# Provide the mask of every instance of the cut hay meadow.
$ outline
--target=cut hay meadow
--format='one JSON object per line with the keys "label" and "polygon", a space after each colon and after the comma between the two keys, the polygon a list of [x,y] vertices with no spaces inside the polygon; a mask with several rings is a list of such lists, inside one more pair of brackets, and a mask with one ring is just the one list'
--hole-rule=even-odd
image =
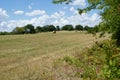
{"label": "cut hay meadow", "polygon": [[[77,78],[73,78],[69,76],[70,79],[67,79],[68,76],[66,75],[65,74],[70,71],[69,68],[72,69],[68,66],[60,65],[58,66],[64,66],[64,70],[62,67],[59,67],[59,70],[56,70],[55,65],[57,61],[58,60],[66,56],[71,56],[71,55],[81,51],[81,50],[85,50],[85,48],[89,48],[90,46],[94,44],[95,41],[106,39],[106,37],[105,37],[101,39],[97,38],[99,36],[94,36],[91,34],[87,34],[87,32],[83,31],[77,31],[79,32],[71,31],[59,31],[55,34],[54,34],[51,32],[40,33],[34,34],[15,35],[10,35],[0,36],[0,80],[75,80],[75,79],[77,80]],[[79,78],[78,80],[80,80]]]}

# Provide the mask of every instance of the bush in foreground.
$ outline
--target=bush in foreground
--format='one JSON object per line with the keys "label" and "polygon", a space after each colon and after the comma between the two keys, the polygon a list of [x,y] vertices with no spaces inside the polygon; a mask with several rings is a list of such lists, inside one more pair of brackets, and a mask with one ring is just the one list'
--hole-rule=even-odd
{"label": "bush in foreground", "polygon": [[98,79],[96,80],[111,80],[115,79],[116,80],[120,79],[120,48],[118,48],[115,44],[114,46],[115,41],[105,41],[103,42],[96,42],[94,46],[86,51],[79,53],[81,52],[78,52],[73,56],[72,57],[68,56],[64,57],[62,61],[64,61],[69,64],[69,65],[74,67],[76,70],[74,77],[77,77],[75,76],[82,78],[86,80],[87,79],[94,80]]}

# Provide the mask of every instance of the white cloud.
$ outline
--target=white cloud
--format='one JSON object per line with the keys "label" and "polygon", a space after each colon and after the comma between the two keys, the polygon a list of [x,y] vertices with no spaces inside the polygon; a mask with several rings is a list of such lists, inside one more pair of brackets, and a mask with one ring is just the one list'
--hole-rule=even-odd
{"label": "white cloud", "polygon": [[56,27],[57,25],[62,26],[67,24],[71,24],[70,23],[66,18],[62,18],[51,22],[51,24],[55,25]]}
{"label": "white cloud", "polygon": [[32,6],[30,5],[29,4],[28,9],[32,9]]}
{"label": "white cloud", "polygon": [[2,21],[4,22],[1,22],[0,26],[2,26],[6,24],[6,22]]}
{"label": "white cloud", "polygon": [[[31,18],[32,19],[18,20],[12,20],[5,22],[3,22],[0,24],[1,28],[0,26],[0,31],[10,31],[16,27],[18,26],[20,27],[24,26],[28,24],[33,24],[35,26],[42,26],[50,24],[52,24],[56,26],[58,25],[61,26],[68,24],[71,24],[75,26],[75,25],[80,24],[84,26],[85,26],[87,25],[91,27],[96,25],[100,23],[98,22],[101,22],[101,16],[100,16],[96,13],[95,13],[91,15],[90,15],[87,13],[83,13],[82,15],[76,14],[70,15],[68,16],[67,14],[67,17],[64,11],[58,11],[60,12],[56,12],[51,15],[43,14],[37,17]],[[71,6],[70,11],[73,11],[74,13],[75,10],[73,6],[72,8]]]}
{"label": "white cloud", "polygon": [[15,27],[19,26],[20,27],[24,26],[28,24],[33,24],[35,26],[42,26],[48,24],[49,24],[48,21],[50,18],[48,15],[43,15],[41,16],[36,18],[35,16],[34,18],[27,20],[11,20],[7,22],[3,22],[0,24],[1,28],[0,26],[0,31],[12,31]]}
{"label": "white cloud", "polygon": [[64,16],[65,14],[65,12],[63,11],[59,11],[61,12],[56,12],[50,16],[52,17],[50,18],[60,18]]}
{"label": "white cloud", "polygon": [[0,22],[1,22],[7,19],[9,16],[7,13],[7,11],[2,9],[1,7],[0,10]]}
{"label": "white cloud", "polygon": [[86,4],[85,0],[74,0],[71,4],[71,5],[78,6],[86,6]]}
{"label": "white cloud", "polygon": [[101,21],[101,16],[100,16],[96,13],[95,13],[91,16],[87,15],[89,14],[84,13],[81,15],[74,15],[68,18],[68,21],[70,21],[70,23],[74,25],[79,24],[83,25],[84,26],[88,25],[88,26],[92,27],[100,23]]}
{"label": "white cloud", "polygon": [[71,6],[70,11],[74,11],[75,10],[73,6],[72,8]]}
{"label": "white cloud", "polygon": [[78,12],[73,6],[72,8],[71,6],[70,11],[76,14],[78,14]]}
{"label": "white cloud", "polygon": [[3,21],[2,23],[1,21],[0,27],[0,31],[7,31],[9,32],[14,28],[6,26],[9,24],[7,22]]}
{"label": "white cloud", "polygon": [[19,15],[25,14],[24,13],[24,11],[18,10],[14,12],[14,14]]}
{"label": "white cloud", "polygon": [[66,6],[62,8],[64,9],[62,10],[67,10],[69,8]]}
{"label": "white cloud", "polygon": [[33,10],[32,12],[28,12],[27,11],[26,16],[31,16],[44,15],[46,12],[43,10]]}

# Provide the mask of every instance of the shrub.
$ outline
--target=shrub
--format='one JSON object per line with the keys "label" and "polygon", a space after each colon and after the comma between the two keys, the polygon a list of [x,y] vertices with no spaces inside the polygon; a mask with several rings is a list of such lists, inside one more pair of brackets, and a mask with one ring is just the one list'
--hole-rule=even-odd
{"label": "shrub", "polygon": [[86,51],[81,53],[78,53],[74,56],[76,57],[68,57],[68,56],[64,58],[64,62],[65,61],[71,65],[72,65],[77,69],[76,74],[75,76],[82,77],[80,78],[94,80],[98,79],[111,80],[116,79],[120,79],[120,52],[119,54],[120,50],[115,44],[114,45],[115,41],[110,41],[112,40],[108,41],[109,40],[102,42],[96,42],[94,46]]}
{"label": "shrub", "polygon": [[116,39],[116,42],[117,46],[120,46],[120,27],[118,27],[115,31],[112,36],[112,39]]}

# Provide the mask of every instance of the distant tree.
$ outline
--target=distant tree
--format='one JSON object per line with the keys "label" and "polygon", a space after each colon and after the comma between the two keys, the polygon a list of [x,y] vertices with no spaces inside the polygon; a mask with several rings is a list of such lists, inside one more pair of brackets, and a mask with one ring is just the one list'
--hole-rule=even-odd
{"label": "distant tree", "polygon": [[84,30],[88,30],[89,28],[90,27],[86,26],[85,25]]}
{"label": "distant tree", "polygon": [[12,33],[8,32],[4,31],[5,32],[0,32],[0,35],[10,35]]}
{"label": "distant tree", "polygon": [[73,26],[71,25],[64,25],[62,28],[62,30],[66,30],[70,31],[74,30]]}
{"label": "distant tree", "polygon": [[62,30],[68,30],[68,26],[66,25],[65,24],[62,28]]}
{"label": "distant tree", "polygon": [[55,26],[53,25],[46,25],[42,27],[43,31],[45,32],[50,31],[52,31],[56,30]]}
{"label": "distant tree", "polygon": [[47,32],[48,30],[47,25],[44,25],[42,28],[43,32]]}
{"label": "distant tree", "polygon": [[56,30],[59,31],[60,31],[60,27],[58,26],[56,26]]}
{"label": "distant tree", "polygon": [[73,25],[68,25],[68,30],[70,31],[74,30]]}
{"label": "distant tree", "polygon": [[37,25],[36,30],[37,34],[39,32],[43,32],[43,31],[42,27],[38,26]]}
{"label": "distant tree", "polygon": [[94,25],[94,29],[93,27],[95,33],[99,32],[99,26],[97,25],[95,27]]}
{"label": "distant tree", "polygon": [[52,31],[56,30],[55,26],[53,25],[48,25],[48,31]]}
{"label": "distant tree", "polygon": [[75,28],[75,30],[83,30],[83,26],[81,25],[76,25]]}
{"label": "distant tree", "polygon": [[26,24],[28,25],[24,26],[25,30],[25,33],[31,33],[31,34],[35,33],[35,30],[33,25],[31,24]]}
{"label": "distant tree", "polygon": [[24,34],[25,32],[25,28],[23,27],[18,27],[14,28],[15,29],[11,32],[14,34]]}
{"label": "distant tree", "polygon": [[95,34],[94,27],[85,26],[84,29],[85,30],[89,33]]}

